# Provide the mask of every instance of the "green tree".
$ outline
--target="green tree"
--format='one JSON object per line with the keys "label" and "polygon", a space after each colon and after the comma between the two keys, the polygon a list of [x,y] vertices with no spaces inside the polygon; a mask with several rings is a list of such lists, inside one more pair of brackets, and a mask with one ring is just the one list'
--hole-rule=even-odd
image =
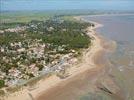
{"label": "green tree", "polygon": [[5,84],[4,80],[0,80],[0,88],[4,87],[5,85]]}

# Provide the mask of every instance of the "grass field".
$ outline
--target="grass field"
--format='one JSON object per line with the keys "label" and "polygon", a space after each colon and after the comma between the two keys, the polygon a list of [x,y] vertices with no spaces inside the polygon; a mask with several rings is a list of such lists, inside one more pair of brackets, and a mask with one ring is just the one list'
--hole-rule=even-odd
{"label": "grass field", "polygon": [[104,12],[98,11],[82,10],[56,10],[52,11],[46,10],[48,11],[16,11],[10,12],[8,11],[4,12],[0,12],[0,23],[6,23],[21,22],[30,22],[32,20],[42,20],[40,21],[46,20],[51,17],[56,16],[61,16],[66,19],[71,20],[75,20],[71,18],[73,17],[72,16],[82,15],[101,14],[106,12],[102,11]]}
{"label": "grass field", "polygon": [[2,24],[3,22],[6,23],[21,22],[28,22],[32,20],[45,20],[54,15],[52,14],[47,14],[44,12],[45,13],[37,12],[33,12],[35,11],[31,12],[5,12],[1,13],[0,17],[1,21]]}

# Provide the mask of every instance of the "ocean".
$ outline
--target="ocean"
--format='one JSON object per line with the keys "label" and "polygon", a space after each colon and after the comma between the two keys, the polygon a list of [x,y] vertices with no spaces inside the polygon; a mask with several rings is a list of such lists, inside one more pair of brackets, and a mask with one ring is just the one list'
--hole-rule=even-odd
{"label": "ocean", "polygon": [[[108,57],[107,57],[111,64],[111,66],[107,66],[108,68],[108,75],[111,75],[116,84],[122,91],[122,95],[124,95],[124,100],[134,100],[134,62],[134,15],[120,15],[116,16],[95,16],[94,17],[86,16],[85,19],[88,20],[95,21],[101,24],[103,24],[103,27],[96,29],[97,33],[101,35],[105,40],[109,41],[115,41],[116,43],[116,48],[114,52],[108,55]],[[82,96],[80,100],[90,100],[89,98],[92,96],[86,95],[84,96]],[[102,99],[96,99],[99,100],[107,100],[105,96],[104,98],[101,94]],[[111,100],[110,98],[109,100]]]}

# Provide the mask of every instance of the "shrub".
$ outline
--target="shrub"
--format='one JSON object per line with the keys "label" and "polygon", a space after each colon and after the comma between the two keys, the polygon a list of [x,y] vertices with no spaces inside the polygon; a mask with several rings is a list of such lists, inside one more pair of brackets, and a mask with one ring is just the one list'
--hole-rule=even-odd
{"label": "shrub", "polygon": [[4,87],[5,85],[5,84],[4,80],[0,80],[0,88]]}

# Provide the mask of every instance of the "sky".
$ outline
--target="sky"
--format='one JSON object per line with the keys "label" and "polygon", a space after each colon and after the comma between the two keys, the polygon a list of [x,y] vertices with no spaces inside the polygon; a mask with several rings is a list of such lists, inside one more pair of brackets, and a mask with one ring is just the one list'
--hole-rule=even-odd
{"label": "sky", "polygon": [[99,10],[133,10],[134,12],[134,0],[0,0],[0,10],[3,11],[16,11],[33,10],[61,10],[78,9],[82,9]]}

